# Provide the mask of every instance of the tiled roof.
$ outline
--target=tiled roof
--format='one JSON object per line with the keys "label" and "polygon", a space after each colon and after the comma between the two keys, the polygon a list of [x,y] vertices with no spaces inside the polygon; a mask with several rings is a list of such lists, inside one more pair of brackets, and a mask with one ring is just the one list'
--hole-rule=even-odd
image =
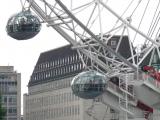
{"label": "tiled roof", "polygon": [[[80,59],[76,50],[71,48],[73,47],[71,45],[68,45],[55,49],[41,53],[39,57],[30,79],[28,86],[33,86],[33,85],[45,83],[50,81],[59,80],[66,77],[73,76],[84,70],[82,63]],[[123,36],[122,40],[121,38],[121,43],[119,46],[118,52],[125,58],[129,58],[131,56],[131,52],[129,46],[129,41],[127,36]],[[107,44],[113,49],[116,47],[120,38],[120,36],[113,36],[108,42]]]}
{"label": "tiled roof", "polygon": [[73,76],[82,71],[82,64],[78,56],[77,51],[72,49],[70,44],[66,46],[62,47],[56,49],[41,53],[36,65],[32,74],[30,78],[29,84],[27,85],[32,86],[38,84],[46,83],[47,82],[57,80],[71,76]]}

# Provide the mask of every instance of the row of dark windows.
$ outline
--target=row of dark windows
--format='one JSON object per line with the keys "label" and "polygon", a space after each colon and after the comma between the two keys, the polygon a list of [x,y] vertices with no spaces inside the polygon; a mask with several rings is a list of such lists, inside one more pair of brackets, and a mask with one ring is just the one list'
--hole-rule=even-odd
{"label": "row of dark windows", "polygon": [[80,114],[80,110],[79,105],[71,105],[73,106],[69,106],[58,108],[52,108],[44,109],[34,112],[34,111],[30,113],[26,113],[28,114],[26,116],[28,120],[43,120],[53,118],[51,119],[56,118],[65,117],[78,115]]}
{"label": "row of dark windows", "polygon": [[73,101],[75,101],[79,100],[79,97],[76,96],[70,92],[71,93],[66,93],[58,94],[51,96],[46,96],[38,98],[31,99],[26,102],[26,109],[27,109],[31,108],[29,109],[36,108],[45,107],[49,106],[60,105],[65,103],[67,104]]}
{"label": "row of dark windows", "polygon": [[10,94],[14,93],[13,94],[17,93],[17,82],[16,81],[12,82],[8,82],[10,81],[6,82],[2,81],[0,83],[0,92],[3,94],[7,94],[12,93]]}
{"label": "row of dark windows", "polygon": [[78,63],[70,65],[67,66],[59,67],[55,69],[51,69],[43,72],[34,73],[32,77],[32,80],[40,80],[52,78],[58,76],[65,76],[65,75],[73,72],[78,71],[83,69],[83,64],[81,63]]}
{"label": "row of dark windows", "polygon": [[17,114],[17,108],[12,107],[6,110],[9,112],[7,113],[12,114]]}
{"label": "row of dark windows", "polygon": [[2,96],[2,103],[8,103],[6,102],[11,103],[15,103],[16,105],[17,100],[16,96]]}
{"label": "row of dark windows", "polygon": [[9,117],[5,119],[10,120],[17,120],[17,118],[13,117],[15,118]]}
{"label": "row of dark windows", "polygon": [[59,66],[63,66],[69,64],[75,63],[75,62],[80,60],[77,54],[63,58],[52,61],[51,61],[37,65],[35,69],[36,71],[44,69],[51,68]]}
{"label": "row of dark windows", "polygon": [[33,86],[32,91],[30,87],[30,93],[34,93],[39,92],[37,93],[50,90],[54,90],[66,88],[70,87],[70,82],[72,81],[66,80],[67,81],[61,80],[55,80],[54,83],[50,82],[46,83],[48,84],[43,84],[42,87],[39,87],[35,89]]}
{"label": "row of dark windows", "polygon": [[17,85],[17,81],[0,81],[0,86],[3,85],[7,85],[16,86]]}

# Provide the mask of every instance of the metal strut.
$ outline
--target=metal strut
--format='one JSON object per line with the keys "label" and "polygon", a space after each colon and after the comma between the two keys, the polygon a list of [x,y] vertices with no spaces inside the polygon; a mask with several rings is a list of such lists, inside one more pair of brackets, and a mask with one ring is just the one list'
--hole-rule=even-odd
{"label": "metal strut", "polygon": [[[138,33],[145,38],[153,43],[158,46],[160,46],[160,43],[157,42],[150,38],[142,32],[140,31],[130,24],[123,19],[115,12],[108,6],[101,1],[98,2],[109,11],[114,15],[121,21],[125,24],[130,28]],[[58,1],[60,0],[55,0]]]}
{"label": "metal strut", "polygon": [[[64,38],[70,43],[74,46],[81,46],[79,45],[81,44],[76,41],[68,34],[61,28],[57,25],[52,25],[50,26],[54,29]],[[38,15],[43,20],[50,24],[52,24],[55,22],[53,21],[46,21],[47,20],[49,16],[47,16],[45,12],[41,9],[35,1],[32,1],[31,7]],[[80,48],[77,49],[82,52],[82,53],[90,58],[93,57],[92,59],[94,59],[95,63],[96,63],[104,69],[104,70],[109,71],[110,71],[107,65],[100,60],[95,56],[94,55],[90,56],[90,55],[87,51],[87,50]],[[27,0],[28,2],[30,1],[28,0]],[[50,9],[52,10],[51,7]]]}
{"label": "metal strut", "polygon": [[132,69],[137,70],[137,67],[128,61],[123,57],[119,54],[117,53],[111,48],[98,39],[98,37],[91,32],[88,28],[75,17],[66,7],[60,0],[55,0],[60,7],[75,21],[79,26],[87,32],[90,36],[96,40],[96,42],[97,42],[104,47],[110,52],[117,57],[122,61],[132,68]]}

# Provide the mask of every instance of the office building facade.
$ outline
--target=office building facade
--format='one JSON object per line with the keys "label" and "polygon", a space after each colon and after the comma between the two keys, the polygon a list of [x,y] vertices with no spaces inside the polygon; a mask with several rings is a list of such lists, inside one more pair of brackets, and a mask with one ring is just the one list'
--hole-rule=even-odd
{"label": "office building facade", "polygon": [[[39,58],[36,64],[28,84],[28,93],[24,95],[24,102],[23,104],[24,108],[23,113],[24,111],[24,120],[92,120],[96,119],[101,120],[118,120],[118,114],[115,113],[115,111],[102,103],[102,98],[90,99],[82,99],[74,95],[72,92],[70,84],[74,76],[81,72],[85,70],[85,68],[77,51],[74,48],[73,50],[71,45],[66,45],[66,46],[45,52],[41,53]],[[116,36],[112,40],[107,43],[113,48],[118,44],[117,39],[120,38]],[[125,54],[120,48],[120,53],[124,54],[124,57],[128,57],[129,53]],[[123,38],[124,43],[128,42],[127,36]],[[123,46],[127,44],[121,44],[120,47],[124,49],[129,49]],[[125,52],[129,52],[128,50],[124,50]]]}
{"label": "office building facade", "polygon": [[[103,120],[110,120],[111,118],[115,118],[117,117],[113,111],[103,104],[102,104],[100,99],[90,100],[81,99],[73,94],[71,89],[70,84],[74,76],[83,71],[84,67],[79,56],[78,55],[77,51],[72,49],[70,45],[68,45],[60,48],[42,53],[41,54],[38,60],[28,85],[28,94],[24,94],[24,105],[23,103],[24,108],[23,113],[24,111],[24,120],[67,120],[89,120],[94,117],[96,118],[100,118],[101,117],[106,118]],[[92,112],[96,112],[97,113],[92,113]],[[112,113],[110,114],[107,113]]]}
{"label": "office building facade", "polygon": [[17,71],[15,71],[13,66],[0,66],[0,91],[2,98],[2,105],[5,109],[6,111],[6,115],[4,120],[20,120],[21,116],[21,74],[16,72]]}

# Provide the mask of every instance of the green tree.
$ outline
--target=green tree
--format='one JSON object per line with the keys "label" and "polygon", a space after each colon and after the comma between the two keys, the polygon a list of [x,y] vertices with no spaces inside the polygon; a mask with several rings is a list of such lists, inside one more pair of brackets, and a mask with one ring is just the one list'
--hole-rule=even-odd
{"label": "green tree", "polygon": [[4,120],[5,114],[6,116],[6,111],[2,106],[2,98],[0,94],[0,120]]}

